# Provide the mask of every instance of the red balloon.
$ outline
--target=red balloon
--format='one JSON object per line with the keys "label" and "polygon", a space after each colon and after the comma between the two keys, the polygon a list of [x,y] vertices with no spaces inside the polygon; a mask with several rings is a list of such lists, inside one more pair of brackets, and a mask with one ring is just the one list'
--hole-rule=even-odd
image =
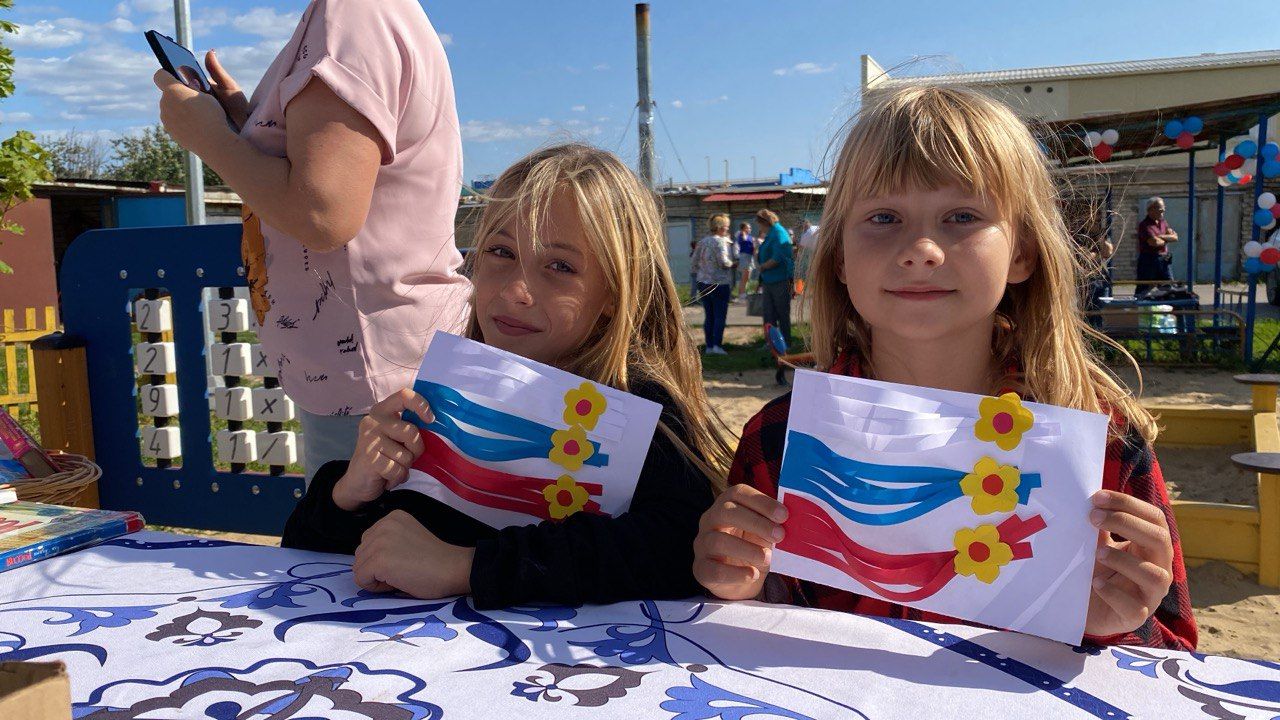
{"label": "red balloon", "polygon": [[1217,176],[1221,177],[1227,175],[1231,170],[1226,166],[1225,162],[1221,162],[1213,165],[1213,171]]}
{"label": "red balloon", "polygon": [[1240,168],[1244,164],[1245,158],[1239,154],[1233,153],[1226,157],[1223,163],[1229,170],[1234,170]]}
{"label": "red balloon", "polygon": [[1280,219],[1280,201],[1270,208],[1270,211],[1273,217]]}
{"label": "red balloon", "polygon": [[1246,174],[1239,179],[1238,184],[1243,185],[1250,183],[1253,179],[1253,175]]}
{"label": "red balloon", "polygon": [[1262,263],[1269,265],[1276,265],[1280,260],[1280,249],[1273,247],[1268,247],[1261,252],[1259,258]]}
{"label": "red balloon", "polygon": [[1184,131],[1178,135],[1176,139],[1176,143],[1180,148],[1187,149],[1191,148],[1194,143],[1194,137],[1189,131]]}
{"label": "red balloon", "polygon": [[1113,147],[1105,143],[1101,143],[1093,148],[1093,154],[1096,159],[1102,162],[1108,161],[1112,155]]}

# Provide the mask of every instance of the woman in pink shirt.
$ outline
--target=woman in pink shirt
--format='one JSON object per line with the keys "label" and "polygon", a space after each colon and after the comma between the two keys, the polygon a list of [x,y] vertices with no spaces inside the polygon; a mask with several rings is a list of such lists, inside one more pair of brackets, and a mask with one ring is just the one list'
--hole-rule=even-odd
{"label": "woman in pink shirt", "polygon": [[161,122],[178,143],[208,163],[245,201],[244,257],[263,347],[278,370],[282,385],[300,408],[307,482],[324,462],[351,457],[359,418],[376,402],[409,384],[434,330],[458,330],[471,286],[459,272],[462,260],[454,241],[454,220],[462,182],[461,145],[450,70],[439,38],[416,0],[312,0],[294,33],[248,101],[211,50],[205,60],[216,92],[241,130],[238,135],[226,127],[223,109],[213,97],[194,91],[161,70],[154,78],[161,91]]}

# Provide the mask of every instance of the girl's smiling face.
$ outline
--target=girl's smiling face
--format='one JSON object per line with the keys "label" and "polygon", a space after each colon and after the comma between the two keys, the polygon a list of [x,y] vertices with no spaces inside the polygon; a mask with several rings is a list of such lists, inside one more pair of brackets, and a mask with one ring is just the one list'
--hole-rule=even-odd
{"label": "girl's smiling face", "polygon": [[514,218],[485,239],[477,249],[480,254],[472,272],[476,318],[485,343],[549,365],[556,365],[583,345],[602,317],[613,315],[613,303],[602,265],[591,251],[573,199],[560,192],[550,201],[536,249],[529,225]]}
{"label": "girl's smiling face", "polygon": [[1019,243],[1011,226],[992,202],[972,195],[953,185],[933,190],[905,191],[889,196],[865,199],[854,203],[842,232],[843,243],[838,271],[854,307],[872,329],[873,337],[888,335],[918,342],[934,341],[967,330],[990,330],[992,318],[1008,284],[1024,282],[1034,269],[1034,257]]}

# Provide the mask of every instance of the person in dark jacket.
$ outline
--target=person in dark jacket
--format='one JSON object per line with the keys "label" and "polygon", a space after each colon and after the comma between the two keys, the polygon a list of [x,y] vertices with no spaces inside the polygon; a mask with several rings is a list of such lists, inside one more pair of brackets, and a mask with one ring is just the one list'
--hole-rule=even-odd
{"label": "person in dark jacket", "polygon": [[651,194],[614,154],[573,143],[536,152],[513,165],[497,180],[477,231],[468,337],[657,402],[664,407],[627,513],[611,518],[580,512],[561,520],[497,530],[417,491],[398,489],[425,446],[418,428],[400,418],[408,409],[428,423],[433,414],[424,397],[405,389],[379,402],[362,422],[356,452],[349,462],[334,461],[324,466],[286,524],[283,546],[355,555],[355,581],[368,591],[398,590],[423,599],[470,593],[477,607],[494,608],[536,602],[572,604],[616,602],[624,599],[689,597],[699,591],[691,570],[698,519],[721,488],[732,456],[724,427],[706,401],[697,351],[685,329],[675,285],[665,259],[659,210]]}

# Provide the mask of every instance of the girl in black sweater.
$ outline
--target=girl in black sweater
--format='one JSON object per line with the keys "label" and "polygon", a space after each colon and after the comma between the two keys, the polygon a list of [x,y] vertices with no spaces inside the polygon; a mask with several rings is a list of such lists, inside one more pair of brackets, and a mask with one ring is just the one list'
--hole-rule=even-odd
{"label": "girl in black sweater", "polygon": [[699,518],[720,490],[732,455],[723,426],[707,403],[697,351],[687,333],[663,248],[661,214],[653,196],[615,155],[586,146],[572,143],[536,152],[513,165],[497,180],[477,229],[471,272],[475,287],[467,333],[468,337],[660,403],[663,410],[628,512],[613,518],[578,512],[564,520],[497,530],[418,492],[393,489],[407,479],[410,466],[425,449],[417,428],[400,417],[408,409],[429,422],[431,408],[420,395],[405,389],[377,404],[361,423],[357,451],[350,462],[330,462],[319,471],[285,527],[283,546],[355,555],[356,583],[371,591],[398,590],[423,599],[470,593],[477,607],[494,608],[536,602],[571,604],[641,598],[687,597],[700,591],[690,572]]}

